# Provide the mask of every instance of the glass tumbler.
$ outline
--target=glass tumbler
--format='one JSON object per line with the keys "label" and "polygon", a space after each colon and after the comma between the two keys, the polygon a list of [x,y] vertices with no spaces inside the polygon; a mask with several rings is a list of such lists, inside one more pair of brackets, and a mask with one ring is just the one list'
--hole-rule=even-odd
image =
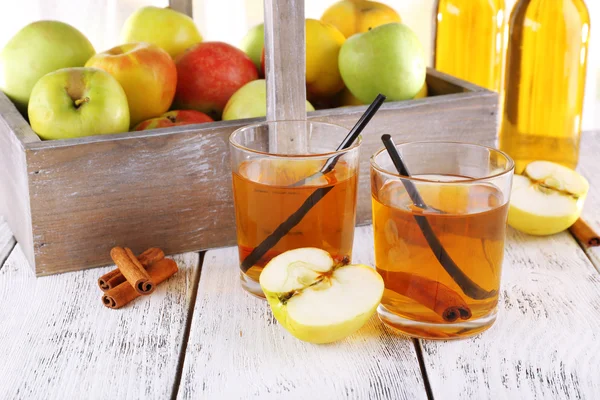
{"label": "glass tumbler", "polygon": [[305,247],[316,247],[328,251],[335,260],[351,256],[354,233],[359,159],[359,139],[350,148],[338,151],[337,147],[348,133],[348,129],[328,123],[299,121],[278,121],[261,123],[240,128],[230,135],[231,162],[236,223],[242,287],[255,296],[265,297],[259,285],[260,273],[267,263],[275,256],[289,250]]}
{"label": "glass tumbler", "polygon": [[502,266],[508,209],[514,163],[506,154],[492,148],[473,144],[442,142],[415,142],[396,145],[411,177],[398,175],[386,150],[382,149],[371,157],[371,188],[376,268],[385,281],[385,292],[378,310],[379,317],[385,324],[411,336],[432,339],[460,338],[476,334],[490,327],[495,320]]}

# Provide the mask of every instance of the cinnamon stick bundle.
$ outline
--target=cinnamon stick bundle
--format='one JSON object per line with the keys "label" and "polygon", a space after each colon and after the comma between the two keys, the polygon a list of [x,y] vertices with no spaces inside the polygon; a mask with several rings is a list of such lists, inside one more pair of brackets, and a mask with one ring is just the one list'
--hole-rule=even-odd
{"label": "cinnamon stick bundle", "polygon": [[[126,281],[126,279],[118,268],[117,268],[101,276],[98,280],[98,284],[101,290],[106,291]],[[140,254],[137,258],[144,268],[147,269],[151,264],[164,258],[165,256],[164,252],[159,248],[149,248],[149,249]]]}
{"label": "cinnamon stick bundle", "polygon": [[[106,291],[102,297],[102,301],[105,306],[113,309],[117,309],[127,304],[141,295],[129,282],[126,281]],[[157,285],[174,275],[178,270],[176,262],[170,259],[164,258],[157,261],[148,266],[147,271],[153,283]]]}
{"label": "cinnamon stick bundle", "polygon": [[439,315],[447,322],[455,322],[458,318],[465,320],[471,318],[472,314],[470,309],[461,296],[449,287],[439,282],[414,274],[398,272],[394,272],[394,279],[390,280],[386,282],[386,288],[394,291],[415,301]]}
{"label": "cinnamon stick bundle", "polygon": [[594,231],[590,225],[586,223],[583,219],[579,218],[569,229],[572,235],[581,243],[591,247],[598,246],[600,245],[600,235]]}
{"label": "cinnamon stick bundle", "polygon": [[129,284],[141,295],[151,294],[155,287],[148,272],[144,268],[137,258],[129,248],[114,247],[110,253],[111,257]]}

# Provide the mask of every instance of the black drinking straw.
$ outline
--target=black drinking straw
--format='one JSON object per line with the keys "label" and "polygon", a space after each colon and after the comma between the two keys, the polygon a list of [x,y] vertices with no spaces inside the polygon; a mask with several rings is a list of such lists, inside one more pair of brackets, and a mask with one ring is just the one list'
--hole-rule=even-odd
{"label": "black drinking straw", "polygon": [[[487,291],[481,287],[467,276],[455,263],[442,245],[432,228],[427,219],[424,215],[412,215],[417,223],[432,251],[444,269],[457,284],[466,295],[473,299],[480,300],[491,298],[497,294],[497,290]],[[408,170],[396,148],[393,140],[389,134],[384,134],[381,139],[395,167],[400,175],[407,177],[411,176]],[[415,185],[408,179],[400,179],[413,203],[418,207],[424,209],[428,208],[419,193]]]}
{"label": "black drinking straw", "polygon": [[[241,268],[245,273],[255,264],[303,219],[310,210],[328,193],[333,189],[333,186],[319,187],[314,191],[310,195],[301,206],[282,223],[266,238],[242,261]],[[350,147],[367,125],[386,99],[383,95],[379,94],[341,143],[336,150],[337,151]],[[341,155],[329,158],[320,171],[291,185],[291,187],[301,186],[307,181],[318,175],[325,174],[332,171],[339,159]]]}

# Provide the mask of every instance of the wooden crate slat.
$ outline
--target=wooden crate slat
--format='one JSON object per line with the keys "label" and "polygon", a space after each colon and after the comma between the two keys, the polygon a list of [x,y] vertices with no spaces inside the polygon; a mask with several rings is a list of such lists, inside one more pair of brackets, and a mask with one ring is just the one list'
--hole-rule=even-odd
{"label": "wooden crate slat", "polygon": [[0,335],[7,340],[0,341],[0,399],[71,399],[90,398],[113,399],[161,399],[170,398],[176,377],[180,351],[183,342],[192,292],[199,273],[199,255],[190,253],[174,257],[180,268],[179,272],[169,280],[160,285],[152,295],[139,298],[121,310],[110,310],[101,304],[101,292],[96,283],[98,277],[110,268],[35,279],[18,244],[0,271],[0,296],[2,303],[0,310]]}
{"label": "wooden crate slat", "polygon": [[[236,247],[208,251],[205,256],[185,358],[178,399],[216,398],[305,399],[426,399],[426,393],[413,342],[405,337],[395,335],[385,328],[375,316],[359,331],[345,340],[327,345],[314,345],[299,341],[277,324],[265,300],[256,298],[245,292],[240,286],[238,255]],[[370,227],[357,228],[352,262],[373,264],[372,231]]]}
{"label": "wooden crate slat", "polygon": [[510,229],[503,268],[498,320],[488,331],[471,339],[458,341],[422,341],[424,362],[434,398],[471,399],[497,398],[516,399],[568,399],[597,398],[600,388],[600,276],[567,232],[548,237],[527,236]]}

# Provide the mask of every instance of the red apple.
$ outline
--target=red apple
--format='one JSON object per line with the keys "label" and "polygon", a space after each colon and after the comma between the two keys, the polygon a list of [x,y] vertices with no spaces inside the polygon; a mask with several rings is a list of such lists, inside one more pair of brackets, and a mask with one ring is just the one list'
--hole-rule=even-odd
{"label": "red apple", "polygon": [[204,113],[193,110],[174,110],[169,112],[168,112],[159,117],[146,120],[138,124],[133,130],[137,131],[155,129],[166,127],[178,126],[208,122],[213,122],[214,120]]}
{"label": "red apple", "polygon": [[160,116],[168,110],[174,97],[177,83],[177,73],[175,65],[169,54],[157,46],[145,43],[132,43],[115,47],[105,52],[97,54],[87,61],[86,67],[94,67],[102,69],[110,73],[121,85],[127,95],[132,126],[149,118]]}
{"label": "red apple", "polygon": [[177,89],[174,102],[176,108],[187,109],[192,109],[204,112],[216,119],[220,117],[229,98],[240,88],[249,82],[258,79],[258,72],[252,60],[242,51],[228,44],[221,42],[203,42],[192,47],[176,59],[178,78]]}
{"label": "red apple", "polygon": [[266,77],[265,59],[265,49],[263,48],[261,56],[261,64],[262,76]]}

